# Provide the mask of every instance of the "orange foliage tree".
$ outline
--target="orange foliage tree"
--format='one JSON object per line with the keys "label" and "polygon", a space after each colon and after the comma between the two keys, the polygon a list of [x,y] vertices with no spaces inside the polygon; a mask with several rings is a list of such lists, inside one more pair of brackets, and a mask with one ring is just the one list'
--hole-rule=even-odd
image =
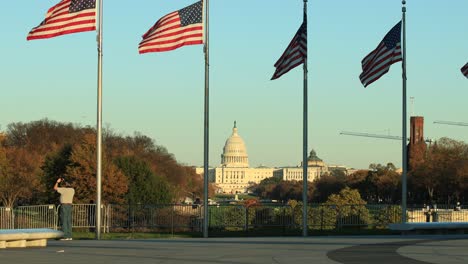
{"label": "orange foliage tree", "polygon": [[[76,143],[73,147],[70,159],[71,163],[68,167],[66,173],[67,180],[71,182],[75,189],[75,202],[87,203],[96,198],[96,155],[95,134],[86,134],[80,143]],[[103,203],[123,203],[128,189],[127,179],[125,176],[109,158],[105,151],[103,151],[102,162],[102,199]]]}

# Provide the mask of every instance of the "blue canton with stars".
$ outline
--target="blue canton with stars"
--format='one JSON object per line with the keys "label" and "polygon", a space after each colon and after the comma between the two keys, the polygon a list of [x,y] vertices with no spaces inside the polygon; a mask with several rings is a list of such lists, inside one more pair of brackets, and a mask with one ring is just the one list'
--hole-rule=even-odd
{"label": "blue canton with stars", "polygon": [[401,21],[393,27],[385,36],[383,40],[384,44],[386,47],[386,48],[390,50],[395,48],[397,44],[397,43],[401,42]]}
{"label": "blue canton with stars", "polygon": [[96,0],[71,0],[69,11],[71,13],[79,12],[86,9],[94,9],[96,4]]}
{"label": "blue canton with stars", "polygon": [[202,1],[198,2],[179,10],[178,12],[180,17],[181,25],[183,27],[191,24],[202,23]]}

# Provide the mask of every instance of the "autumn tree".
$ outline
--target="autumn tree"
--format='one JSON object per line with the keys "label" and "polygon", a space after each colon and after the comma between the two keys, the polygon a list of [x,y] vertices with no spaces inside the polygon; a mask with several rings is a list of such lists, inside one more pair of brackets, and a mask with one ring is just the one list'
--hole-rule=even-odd
{"label": "autumn tree", "polygon": [[40,194],[39,179],[37,176],[39,174],[38,165],[39,160],[38,156],[21,148],[6,147],[2,146],[0,149],[0,198],[4,206],[11,207],[16,204],[28,204],[37,199]]}
{"label": "autumn tree", "polygon": [[79,141],[83,135],[92,131],[92,128],[80,128],[70,123],[62,123],[45,119],[34,121],[28,123],[20,123],[22,122],[8,124],[7,131],[6,145],[14,147],[19,147],[24,148],[31,152],[34,152],[44,157],[51,152],[55,152],[62,148],[64,144],[70,144]]}
{"label": "autumn tree", "polygon": [[[270,194],[268,198],[286,202],[291,199],[298,200],[302,200],[303,194],[303,181],[282,181],[274,187]],[[314,185],[308,183],[308,189],[307,194],[308,200],[311,200],[313,193]]]}
{"label": "autumn tree", "polygon": [[[415,200],[427,202],[440,202],[453,203],[462,200],[467,191],[468,169],[468,145],[463,142],[446,138],[442,138],[428,148],[424,162],[415,167],[409,174],[409,186]],[[418,192],[424,194],[424,196],[417,196]]]}
{"label": "autumn tree", "polygon": [[400,195],[400,190],[399,186],[400,182],[400,174],[396,171],[396,167],[391,163],[389,163],[385,166],[379,164],[375,166],[371,172],[375,176],[372,179],[371,185],[375,188],[375,193],[371,196],[376,198],[376,202],[394,203],[399,199]]}
{"label": "autumn tree", "polygon": [[[44,119],[27,123],[18,122],[9,124],[5,133],[2,133],[2,150],[3,160],[0,160],[0,188],[6,189],[0,195],[16,196],[15,200],[23,203],[40,203],[57,201],[51,186],[57,178],[64,176],[70,180],[74,179],[83,193],[77,192],[77,201],[88,202],[95,199],[96,157],[95,143],[96,133],[95,129],[91,127],[83,127],[69,123],[64,123]],[[147,165],[153,175],[157,175],[162,181],[170,184],[171,197],[176,197],[184,195],[189,192],[201,197],[203,193],[203,178],[195,173],[195,169],[189,166],[179,164],[173,155],[168,152],[166,148],[155,144],[154,140],[144,135],[136,133],[132,136],[124,136],[116,134],[108,127],[103,134],[103,161],[102,165],[103,181],[103,199],[113,202],[123,201],[128,179],[114,163],[117,158],[131,156]],[[20,176],[25,176],[24,180],[31,189],[27,190],[24,186],[19,194],[7,193],[13,191],[15,184],[20,182]],[[210,185],[209,194],[214,194],[214,188]],[[12,178],[17,180],[11,182]]]}
{"label": "autumn tree", "polygon": [[263,198],[267,198],[270,197],[271,193],[272,193],[274,188],[282,181],[280,178],[274,177],[270,177],[272,178],[267,178],[262,180],[259,184],[253,184],[250,188],[249,186],[249,191],[250,191],[259,197]]}
{"label": "autumn tree", "polygon": [[[133,137],[128,136],[124,137],[118,135],[108,130],[106,133],[104,141],[110,155],[114,159],[120,156],[133,156],[138,159],[144,161],[149,167],[154,175],[157,175],[163,178],[172,186],[177,186],[174,190],[174,196],[179,199],[187,194],[185,193],[193,193],[201,197],[204,192],[203,187],[203,179],[200,175],[196,174],[195,169],[189,166],[185,166],[178,163],[172,154],[169,153],[165,147],[157,145],[153,139],[139,133],[135,133]],[[214,195],[214,188],[210,185],[209,190],[209,196]]]}
{"label": "autumn tree", "polygon": [[[81,137],[81,132],[88,129],[78,129],[70,123],[66,124],[45,119],[36,121],[28,123],[12,123],[8,125],[4,140],[2,145],[7,149],[8,157],[9,171],[8,175],[13,178],[13,182],[6,183],[10,197],[17,196],[20,203],[39,203],[48,202],[53,193],[52,188],[42,179],[43,173],[41,168],[45,160],[45,157],[59,150],[67,142],[71,142]],[[21,191],[9,188],[22,181],[25,185],[20,188]],[[14,195],[10,192],[20,193],[18,195]]]}
{"label": "autumn tree", "polygon": [[347,176],[345,182],[348,187],[352,189],[357,189],[361,194],[365,199],[365,197],[364,193],[366,192],[366,188],[367,188],[366,184],[366,180],[370,172],[369,170],[358,170],[354,172]]}
{"label": "autumn tree", "polygon": [[[96,194],[96,157],[95,134],[86,134],[80,143],[76,143],[73,147],[70,158],[71,163],[67,166],[66,177],[68,181],[72,182],[75,189],[75,202],[87,203],[91,200],[95,200]],[[125,202],[125,195],[128,189],[128,182],[127,178],[122,172],[108,157],[108,156],[104,150],[102,154],[102,195],[102,201],[105,203],[115,203],[119,204]]]}
{"label": "autumn tree", "polygon": [[313,200],[315,202],[325,202],[330,195],[333,194],[339,193],[342,189],[346,187],[345,179],[343,178],[333,176],[329,175],[323,175],[323,176],[317,179],[313,182],[313,185],[315,189]]}

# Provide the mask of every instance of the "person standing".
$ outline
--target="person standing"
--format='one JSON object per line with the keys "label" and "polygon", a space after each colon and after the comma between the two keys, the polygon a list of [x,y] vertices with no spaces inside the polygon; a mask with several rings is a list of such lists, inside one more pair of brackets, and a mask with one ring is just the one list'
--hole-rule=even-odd
{"label": "person standing", "polygon": [[[54,190],[60,194],[60,211],[61,227],[64,234],[64,238],[60,240],[72,240],[72,212],[73,206],[72,208],[73,199],[75,192],[74,188],[71,187],[70,183],[66,182],[63,178],[58,178],[54,186]],[[58,187],[61,182],[65,187]]]}

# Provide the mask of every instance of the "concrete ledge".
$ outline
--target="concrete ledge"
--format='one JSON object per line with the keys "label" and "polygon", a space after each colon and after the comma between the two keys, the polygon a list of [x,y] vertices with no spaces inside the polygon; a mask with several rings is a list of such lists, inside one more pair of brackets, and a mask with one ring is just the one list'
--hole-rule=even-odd
{"label": "concrete ledge", "polygon": [[404,233],[413,233],[430,232],[439,234],[446,233],[450,232],[463,233],[468,229],[468,222],[425,222],[423,223],[401,223],[389,224],[389,229],[391,230],[400,231]]}
{"label": "concrete ledge", "polygon": [[389,229],[393,230],[402,231],[408,231],[418,229],[468,229],[468,222],[427,222],[422,223],[399,223],[389,224]]}
{"label": "concrete ledge", "polygon": [[63,232],[51,229],[9,229],[7,230],[0,230],[0,249],[4,248],[33,247],[45,247],[47,244],[47,239],[51,239],[60,238],[64,236]]}

